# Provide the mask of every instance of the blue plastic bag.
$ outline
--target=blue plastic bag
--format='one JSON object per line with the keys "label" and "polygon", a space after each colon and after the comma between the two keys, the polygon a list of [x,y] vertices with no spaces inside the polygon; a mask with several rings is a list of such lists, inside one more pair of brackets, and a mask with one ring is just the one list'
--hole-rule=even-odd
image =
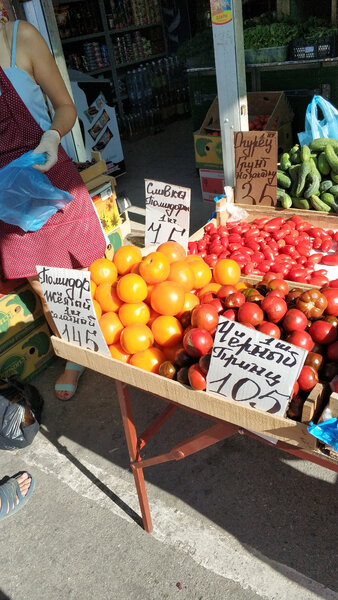
{"label": "blue plastic bag", "polygon": [[321,441],[331,446],[338,452],[338,418],[332,418],[325,421],[315,425],[311,422],[308,427],[308,431],[317,438]]}
{"label": "blue plastic bag", "polygon": [[[337,109],[320,95],[314,95],[312,100],[307,108],[305,118],[305,131],[297,134],[301,146],[308,144],[314,139],[321,138],[329,138],[338,139],[338,113]],[[320,108],[324,118],[319,121],[318,114],[318,107]]]}
{"label": "blue plastic bag", "polygon": [[42,227],[50,217],[74,199],[68,192],[59,189],[53,185],[45,174],[33,168],[33,164],[43,164],[46,159],[45,155],[29,151],[7,165],[0,170],[0,219],[7,223],[18,226],[25,231],[36,231]]}

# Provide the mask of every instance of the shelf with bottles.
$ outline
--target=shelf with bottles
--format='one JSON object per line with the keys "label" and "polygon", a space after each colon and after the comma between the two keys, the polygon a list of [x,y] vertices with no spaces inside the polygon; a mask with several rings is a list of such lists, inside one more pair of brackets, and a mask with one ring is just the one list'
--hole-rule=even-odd
{"label": "shelf with bottles", "polygon": [[79,0],[73,3],[69,2],[54,2],[53,8],[61,40],[64,42],[69,40],[73,41],[73,38],[92,37],[96,35],[104,35],[103,30],[104,29],[98,8],[96,2],[88,2],[84,0]]}
{"label": "shelf with bottles", "polygon": [[184,65],[177,57],[171,56],[157,60],[151,60],[135,69],[129,69],[119,77],[119,89],[122,90],[124,81],[127,98],[124,102],[124,112],[119,116],[120,121],[119,125],[122,131],[122,137],[132,137],[136,135],[143,135],[160,131],[166,124],[177,119],[186,117],[190,112],[188,82]]}
{"label": "shelf with bottles", "polygon": [[160,0],[105,0],[105,9],[109,28],[115,31],[130,28],[140,28],[144,26],[148,26],[154,24],[161,24],[162,21],[161,16]]}
{"label": "shelf with bottles", "polygon": [[162,23],[160,22],[158,23],[151,23],[139,26],[132,26],[123,28],[111,29],[110,30],[110,34],[113,35],[117,35],[123,33],[127,33],[132,32],[138,30],[142,30],[151,28],[156,27],[161,27],[162,29]]}

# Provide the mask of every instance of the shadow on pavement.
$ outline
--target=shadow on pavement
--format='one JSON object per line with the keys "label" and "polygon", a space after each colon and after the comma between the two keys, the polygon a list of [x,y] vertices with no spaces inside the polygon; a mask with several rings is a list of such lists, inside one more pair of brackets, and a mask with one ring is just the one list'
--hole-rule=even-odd
{"label": "shadow on pavement", "polygon": [[[299,573],[322,584],[334,591],[338,591],[338,573],[336,566],[338,495],[337,479],[332,483],[334,476],[327,470],[306,462],[251,438],[236,435],[228,439],[182,460],[154,466],[144,470],[146,481],[167,493],[166,500],[174,507],[176,497],[236,538],[245,546],[260,553],[260,560],[276,561],[274,567],[280,571],[283,565],[294,570],[295,581],[304,586],[303,580],[298,582]],[[137,523],[141,526],[140,517],[118,497],[118,490],[110,490],[58,441],[63,436],[124,469],[129,469],[129,458],[113,379],[88,371],[84,375],[76,398],[67,404],[48,399],[43,421],[49,430],[47,436],[51,443],[85,474]],[[150,441],[142,452],[143,457],[153,456],[168,451],[177,443],[212,425],[210,421],[180,408]],[[132,406],[139,434],[166,405],[165,401],[131,388]]]}

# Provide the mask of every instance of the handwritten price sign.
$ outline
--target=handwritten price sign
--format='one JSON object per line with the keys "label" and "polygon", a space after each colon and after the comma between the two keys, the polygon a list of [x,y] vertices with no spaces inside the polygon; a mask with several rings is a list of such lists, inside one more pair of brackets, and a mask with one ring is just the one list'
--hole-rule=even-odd
{"label": "handwritten price sign", "polygon": [[36,266],[45,298],[56,326],[62,339],[66,341],[110,357],[110,353],[98,323],[90,294],[90,277],[88,271],[83,271],[42,266]]}
{"label": "handwritten price sign", "polygon": [[145,179],[145,193],[146,215],[145,224],[146,228],[145,235],[145,246],[156,244],[157,245],[167,241],[174,241],[179,242],[186,250],[188,245],[190,220],[190,204],[191,192],[190,188],[186,188],[157,181]]}
{"label": "handwritten price sign", "polygon": [[277,132],[259,131],[251,131],[247,132],[237,132],[234,134],[235,148],[235,178],[236,182],[235,193],[235,202],[254,205],[265,205],[272,206],[276,205],[277,171]]}
{"label": "handwritten price sign", "polygon": [[298,377],[307,355],[307,351],[288,343],[266,335],[225,318],[221,317],[216,331],[211,360],[207,378],[207,391],[218,393],[235,401],[272,414],[284,416],[291,396],[294,384]]}

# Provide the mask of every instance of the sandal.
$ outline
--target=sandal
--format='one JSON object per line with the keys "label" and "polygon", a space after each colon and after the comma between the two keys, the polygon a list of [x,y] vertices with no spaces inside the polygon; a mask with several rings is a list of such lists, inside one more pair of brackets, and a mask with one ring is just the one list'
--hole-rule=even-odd
{"label": "sandal", "polygon": [[[31,481],[29,488],[25,496],[21,495],[19,484],[16,478],[23,474],[25,472],[20,472],[15,475],[7,479],[4,483],[0,484],[0,497],[1,501],[0,516],[0,520],[12,515],[22,508],[24,506],[34,490],[35,484],[33,477],[27,472],[26,472]],[[20,501],[17,503],[17,498]]]}
{"label": "sandal", "polygon": [[[66,361],[65,371],[68,370],[77,371],[78,373],[77,379],[75,384],[71,384],[65,383],[55,384],[54,388],[56,393],[56,397],[62,401],[69,401],[74,395],[77,389],[79,379],[85,369],[85,367],[74,362]],[[62,399],[56,392],[69,392],[68,396]]]}

